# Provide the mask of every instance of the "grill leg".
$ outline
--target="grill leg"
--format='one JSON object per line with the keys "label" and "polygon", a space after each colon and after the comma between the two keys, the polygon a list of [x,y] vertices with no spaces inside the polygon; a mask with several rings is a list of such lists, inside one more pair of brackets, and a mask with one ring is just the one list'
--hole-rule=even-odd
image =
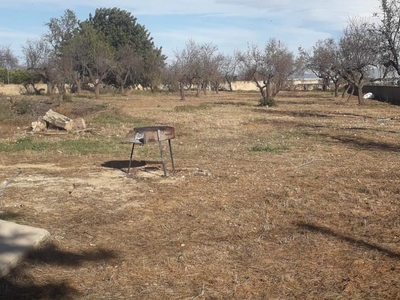
{"label": "grill leg", "polygon": [[172,165],[173,170],[175,171],[173,156],[171,141],[172,140],[168,139],[169,148],[170,152],[170,154]]}
{"label": "grill leg", "polygon": [[159,145],[160,153],[162,161],[163,169],[164,173],[164,177],[168,176],[167,175],[166,170],[165,161],[162,149],[162,145],[160,139],[161,133],[160,135],[160,130],[157,130],[157,137]]}
{"label": "grill leg", "polygon": [[128,169],[127,174],[129,174],[131,166],[133,154],[135,143],[133,143],[132,146],[130,157],[130,159]]}

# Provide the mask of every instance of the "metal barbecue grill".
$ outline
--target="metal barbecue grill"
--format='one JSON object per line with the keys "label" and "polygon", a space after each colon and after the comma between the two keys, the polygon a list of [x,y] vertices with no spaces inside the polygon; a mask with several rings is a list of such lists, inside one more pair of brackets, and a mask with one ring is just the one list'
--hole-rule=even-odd
{"label": "metal barbecue grill", "polygon": [[132,143],[132,147],[130,157],[129,165],[127,173],[129,174],[131,166],[135,144],[142,145],[152,142],[158,142],[160,151],[164,174],[165,178],[167,176],[166,169],[165,160],[162,148],[161,141],[167,140],[168,142],[170,154],[172,165],[173,170],[175,170],[171,143],[171,139],[175,139],[175,132],[174,127],[168,126],[149,126],[145,127],[136,127],[127,133],[125,140],[126,143]]}

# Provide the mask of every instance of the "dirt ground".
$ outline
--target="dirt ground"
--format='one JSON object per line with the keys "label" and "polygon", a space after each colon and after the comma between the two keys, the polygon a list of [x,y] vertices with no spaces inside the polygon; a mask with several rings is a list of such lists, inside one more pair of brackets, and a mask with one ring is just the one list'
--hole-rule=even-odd
{"label": "dirt ground", "polygon": [[[0,218],[49,230],[51,240],[0,281],[0,299],[400,299],[400,107],[368,100],[364,106],[358,106],[355,98],[347,102],[328,93],[304,92],[282,92],[276,99],[276,107],[256,107],[258,95],[254,93],[226,93],[190,96],[180,102],[177,95],[133,94],[125,97],[104,95],[102,101],[108,102],[128,116],[127,122],[91,124],[95,131],[74,135],[35,135],[35,139],[58,142],[64,139],[83,139],[105,143],[123,140],[126,133],[134,126],[153,125],[169,125],[175,127],[176,138],[172,140],[175,172],[166,151],[168,177],[164,178],[157,143],[135,148],[132,173],[126,174],[131,146],[122,143],[105,153],[71,154],[62,150],[0,152],[0,183],[9,183],[0,197]],[[26,128],[8,121],[0,124],[1,142],[14,143],[26,133]],[[84,100],[74,98],[72,102],[61,107],[63,111],[78,111]],[[92,103],[100,100],[86,99]]]}

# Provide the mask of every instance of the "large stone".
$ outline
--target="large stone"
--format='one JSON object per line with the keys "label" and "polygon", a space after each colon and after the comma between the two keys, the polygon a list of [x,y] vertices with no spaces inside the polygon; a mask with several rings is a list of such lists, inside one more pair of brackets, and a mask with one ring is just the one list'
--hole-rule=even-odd
{"label": "large stone", "polygon": [[35,249],[45,241],[50,236],[49,232],[43,229],[22,225],[11,222],[0,220],[0,277],[7,275],[29,252]]}

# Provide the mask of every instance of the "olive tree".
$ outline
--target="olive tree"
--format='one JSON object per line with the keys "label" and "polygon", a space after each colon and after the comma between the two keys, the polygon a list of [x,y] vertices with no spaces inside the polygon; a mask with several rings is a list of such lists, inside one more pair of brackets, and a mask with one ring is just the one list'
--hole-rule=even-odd
{"label": "olive tree", "polygon": [[121,95],[125,93],[125,87],[128,81],[133,85],[137,85],[140,81],[143,71],[143,63],[142,59],[129,45],[125,45],[119,49],[116,53],[116,63],[113,72],[115,76],[116,82],[119,86],[121,91]]}
{"label": "olive tree", "polygon": [[80,24],[80,29],[79,31],[70,42],[70,52],[74,54],[74,59],[82,70],[82,74],[88,77],[94,88],[95,97],[100,99],[100,89],[103,84],[104,79],[111,73],[116,66],[114,53],[108,43],[104,39],[101,33],[97,32],[90,23],[84,22]]}

